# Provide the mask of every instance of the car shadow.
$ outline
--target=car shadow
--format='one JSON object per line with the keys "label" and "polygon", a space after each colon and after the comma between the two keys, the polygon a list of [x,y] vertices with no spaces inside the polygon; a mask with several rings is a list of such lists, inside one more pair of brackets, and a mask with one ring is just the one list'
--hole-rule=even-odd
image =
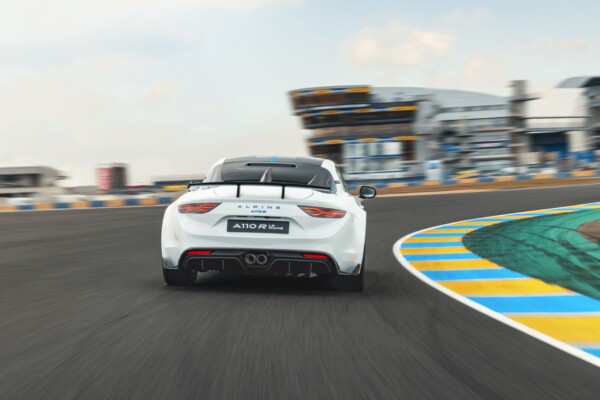
{"label": "car shadow", "polygon": [[216,272],[199,273],[199,277],[194,285],[190,287],[180,287],[164,286],[165,289],[170,290],[196,292],[194,291],[250,294],[255,293],[260,294],[283,295],[306,295],[313,296],[317,294],[325,296],[354,295],[360,295],[361,293],[340,292],[333,289],[329,280],[325,277],[305,278],[294,278],[224,274]]}

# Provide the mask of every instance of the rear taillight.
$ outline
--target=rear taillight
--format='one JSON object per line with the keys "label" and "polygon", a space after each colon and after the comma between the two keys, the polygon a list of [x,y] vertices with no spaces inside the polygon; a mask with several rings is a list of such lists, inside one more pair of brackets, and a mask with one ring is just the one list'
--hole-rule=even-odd
{"label": "rear taillight", "polygon": [[345,217],[346,211],[335,209],[326,208],[311,206],[299,206],[302,210],[312,217],[323,218],[340,218]]}
{"label": "rear taillight", "polygon": [[178,205],[178,209],[180,213],[197,213],[201,214],[209,212],[221,204],[219,203],[191,203],[193,204],[188,204]]}
{"label": "rear taillight", "polygon": [[210,250],[190,250],[186,252],[186,255],[208,255],[212,254],[212,251]]}
{"label": "rear taillight", "polygon": [[306,253],[302,254],[304,258],[317,259],[327,259],[329,258],[327,255],[315,253]]}

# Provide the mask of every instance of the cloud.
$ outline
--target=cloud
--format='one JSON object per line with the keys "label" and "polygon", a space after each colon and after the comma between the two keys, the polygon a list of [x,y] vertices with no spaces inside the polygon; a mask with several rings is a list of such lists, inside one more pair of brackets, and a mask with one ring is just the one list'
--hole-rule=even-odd
{"label": "cloud", "polygon": [[585,39],[580,37],[566,38],[555,38],[545,37],[540,39],[539,39],[533,43],[533,48],[534,54],[542,56],[555,54],[563,52],[584,52],[590,49],[589,42]]}
{"label": "cloud", "polygon": [[459,9],[454,9],[449,13],[441,17],[444,22],[455,24],[471,24],[473,25],[482,23],[488,21],[492,13],[489,9],[478,7],[469,10]]}
{"label": "cloud", "polygon": [[303,141],[282,90],[266,85],[265,93],[276,93],[276,96],[259,96],[253,90],[239,91],[232,99],[231,92],[223,91],[222,78],[213,76],[203,79],[168,69],[166,74],[147,60],[134,57],[102,57],[47,71],[19,71],[18,76],[0,81],[0,105],[4,116],[0,121],[0,166],[33,165],[48,165],[63,171],[69,178],[64,185],[94,184],[94,165],[108,162],[127,162],[130,166],[129,175],[132,183],[150,182],[151,177],[157,176],[205,173],[216,159],[225,156],[256,154],[298,155],[306,150]]}
{"label": "cloud", "polygon": [[[421,82],[424,87],[431,87],[466,90],[508,96],[512,93],[509,84],[511,80],[517,79],[507,64],[510,58],[505,53],[495,52],[475,56],[467,60],[456,73],[435,73],[428,76]],[[581,92],[579,89],[557,89],[558,80],[547,80],[541,81],[529,80],[527,92],[539,96],[540,98],[527,104],[529,116],[572,115],[584,115]]]}
{"label": "cloud", "polygon": [[368,27],[357,32],[349,39],[342,44],[343,49],[353,64],[358,67],[377,67],[388,68],[425,66],[449,54],[456,38],[450,33],[418,29],[405,26],[397,21],[392,21],[382,28]]}
{"label": "cloud", "polygon": [[498,75],[504,73],[505,69],[504,65],[505,55],[501,53],[490,53],[474,57],[468,60],[463,67],[462,72],[467,79],[476,79],[485,78],[492,74]]}
{"label": "cloud", "polygon": [[161,100],[171,98],[175,92],[176,86],[174,82],[170,81],[162,82],[156,84],[151,87],[146,96],[148,99],[155,100]]}
{"label": "cloud", "polygon": [[491,53],[481,54],[470,58],[465,61],[458,71],[447,73],[432,72],[424,78],[423,85],[433,87],[453,89],[470,90],[480,92],[486,92],[503,95],[509,94],[506,88],[512,76],[506,64],[507,56],[503,53],[495,52]]}
{"label": "cloud", "polygon": [[70,41],[75,37],[107,27],[124,18],[133,23],[142,19],[152,17],[164,17],[167,13],[188,12],[194,8],[203,9],[220,9],[240,12],[253,10],[262,7],[276,5],[293,5],[300,4],[304,0],[152,0],[88,0],[55,2],[46,0],[24,0],[18,1],[0,0],[0,47],[9,48],[19,48],[23,46],[39,44],[49,44],[64,41]]}
{"label": "cloud", "polygon": [[[264,66],[240,65],[248,61],[249,47],[261,47],[250,39],[251,35],[261,36],[262,32],[249,32],[246,20],[263,16],[247,15],[261,7],[299,5],[299,0],[88,0],[58,3],[41,0],[26,0],[19,2],[0,1],[0,104],[4,117],[0,119],[0,166],[29,165],[47,165],[60,169],[70,178],[65,184],[89,184],[94,182],[94,164],[108,162],[128,162],[131,166],[132,182],[148,182],[152,176],[205,172],[214,160],[237,151],[245,153],[291,155],[305,149],[296,121],[289,113],[289,105],[283,94],[285,89],[264,78]],[[263,79],[260,92],[244,89]],[[244,43],[244,52],[233,47]]]}
{"label": "cloud", "polygon": [[149,107],[153,107],[158,108],[162,107],[166,104],[170,103],[174,98],[176,94],[177,87],[175,82],[171,81],[162,81],[154,84],[148,91],[144,97],[143,104]]}
{"label": "cloud", "polygon": [[554,42],[555,47],[560,50],[569,51],[584,51],[588,50],[589,46],[587,41],[583,38],[563,38],[561,39],[556,39]]}

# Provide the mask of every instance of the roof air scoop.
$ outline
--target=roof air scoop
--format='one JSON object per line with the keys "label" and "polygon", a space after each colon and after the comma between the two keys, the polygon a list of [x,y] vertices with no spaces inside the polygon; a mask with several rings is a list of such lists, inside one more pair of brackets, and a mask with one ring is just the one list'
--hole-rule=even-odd
{"label": "roof air scoop", "polygon": [[271,183],[272,181],[272,168],[270,167],[266,169],[262,176],[260,180],[260,182],[265,183]]}
{"label": "roof air scoop", "polygon": [[333,180],[327,179],[326,185],[323,185],[322,180],[319,176],[320,175],[315,175],[309,182],[307,185],[310,186],[320,186],[324,188],[325,189],[328,187],[331,192],[335,192],[335,183],[338,183],[336,182],[331,181]]}

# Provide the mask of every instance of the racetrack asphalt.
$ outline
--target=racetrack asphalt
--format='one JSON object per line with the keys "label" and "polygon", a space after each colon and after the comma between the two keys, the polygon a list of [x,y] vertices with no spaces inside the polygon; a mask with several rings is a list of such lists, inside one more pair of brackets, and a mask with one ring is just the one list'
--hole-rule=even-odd
{"label": "racetrack asphalt", "polygon": [[163,207],[6,213],[0,215],[0,399],[481,399],[597,399],[600,392],[600,369],[588,364],[460,304],[416,279],[397,263],[391,248],[400,237],[420,229],[469,218],[599,201],[600,185],[574,187],[374,199],[365,203],[369,214],[366,290],[362,293],[341,293],[325,290],[307,280],[225,277],[214,274],[203,276],[193,288],[166,287],[161,276],[159,240]]}

